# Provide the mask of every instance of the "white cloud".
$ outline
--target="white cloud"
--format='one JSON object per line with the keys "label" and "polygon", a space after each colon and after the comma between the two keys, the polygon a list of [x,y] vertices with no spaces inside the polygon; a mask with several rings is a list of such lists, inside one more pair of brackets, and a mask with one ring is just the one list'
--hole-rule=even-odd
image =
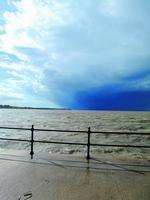
{"label": "white cloud", "polygon": [[[5,27],[4,25],[5,34],[1,35],[1,50],[6,52],[12,54],[16,55],[18,58],[25,60],[27,60],[27,57],[16,50],[16,46],[17,47],[21,46],[26,47],[30,46],[38,48],[40,47],[38,43],[33,39],[35,38],[30,37],[28,33],[29,28],[31,28],[34,24],[35,18],[35,14],[32,3],[30,4],[32,11],[32,13],[28,6],[22,9],[22,6],[25,6],[25,3],[21,2],[17,7],[17,12],[13,13],[8,11],[4,13]],[[31,1],[26,1],[26,5],[28,3]]]}
{"label": "white cloud", "polygon": [[23,91],[22,93],[20,88],[19,90],[17,86],[19,83],[18,81],[9,79],[10,80],[4,81],[6,82],[1,83],[0,88],[0,95],[1,97],[5,97],[14,98],[22,100],[25,98],[25,94],[24,96]]}
{"label": "white cloud", "polygon": [[64,18],[69,17],[67,12],[65,6],[57,1],[51,1],[51,3],[46,3],[45,1],[33,0],[22,0],[13,3],[16,8],[17,11],[15,12],[6,11],[3,15],[4,16],[5,24],[4,26],[5,34],[1,35],[1,50],[2,50],[8,53],[11,53],[19,57],[20,59],[27,60],[27,57],[23,54],[21,54],[17,49],[16,51],[16,47],[30,47],[35,48],[44,49],[44,47],[41,42],[45,40],[45,36],[47,36],[48,31],[50,31],[52,27],[60,25],[65,25],[69,20],[66,21]]}

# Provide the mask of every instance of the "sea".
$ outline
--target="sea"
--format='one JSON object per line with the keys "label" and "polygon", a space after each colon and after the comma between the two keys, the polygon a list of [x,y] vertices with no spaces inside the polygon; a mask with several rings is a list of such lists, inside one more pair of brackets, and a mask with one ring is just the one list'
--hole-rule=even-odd
{"label": "sea", "polygon": [[[0,109],[0,126],[31,128],[32,124],[36,128],[49,129],[72,130],[80,130],[87,131],[90,126],[92,131],[115,131],[146,132],[150,133],[150,112],[132,112],[122,111],[124,112],[116,111],[98,111],[56,110],[16,109]],[[106,144],[123,144],[146,145],[150,145],[150,135],[145,136],[143,135],[116,135],[106,134],[92,133],[91,136],[91,143]],[[91,147],[91,154],[102,154],[123,155],[134,156],[140,158],[146,158],[150,159],[150,149],[142,148],[137,148],[111,147]],[[79,133],[73,132],[69,133],[59,132],[39,132],[35,132],[35,139],[66,142],[87,142],[87,133]],[[34,146],[34,150],[36,153],[43,152],[65,154],[86,153],[86,146],[77,146],[58,144],[43,144],[36,143]],[[26,139],[30,139],[31,135],[31,131],[12,130],[0,129],[0,137],[17,138]],[[30,144],[28,143],[6,141],[2,140],[4,141],[0,141],[0,149],[25,150],[30,151]]]}

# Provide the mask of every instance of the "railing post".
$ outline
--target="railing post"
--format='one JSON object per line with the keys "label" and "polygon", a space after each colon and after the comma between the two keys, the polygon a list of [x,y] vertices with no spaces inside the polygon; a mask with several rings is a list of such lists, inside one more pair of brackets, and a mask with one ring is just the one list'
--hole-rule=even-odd
{"label": "railing post", "polygon": [[86,157],[88,161],[90,158],[90,138],[91,130],[89,126],[87,134],[88,134],[87,148],[87,157]]}
{"label": "railing post", "polygon": [[31,152],[30,150],[31,159],[33,159],[34,151],[33,151],[34,137],[34,125],[32,125],[31,130]]}

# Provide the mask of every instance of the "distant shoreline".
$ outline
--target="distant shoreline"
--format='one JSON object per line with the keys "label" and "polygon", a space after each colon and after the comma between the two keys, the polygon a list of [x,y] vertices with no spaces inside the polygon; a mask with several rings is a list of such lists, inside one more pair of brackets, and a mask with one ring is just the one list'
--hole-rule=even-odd
{"label": "distant shoreline", "polygon": [[70,110],[72,109],[64,108],[51,108],[37,107],[28,107],[24,106],[26,107],[16,106],[4,105],[0,105],[0,109],[28,109],[32,110],[30,109],[35,110]]}

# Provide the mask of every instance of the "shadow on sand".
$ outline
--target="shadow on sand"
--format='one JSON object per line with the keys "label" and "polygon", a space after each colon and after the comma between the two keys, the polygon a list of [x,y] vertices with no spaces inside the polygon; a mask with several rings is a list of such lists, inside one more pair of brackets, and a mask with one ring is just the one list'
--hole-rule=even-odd
{"label": "shadow on sand", "polygon": [[73,160],[69,159],[65,159],[67,158],[67,156],[63,159],[59,157],[60,158],[49,158],[41,156],[36,157],[32,160],[26,158],[28,157],[25,156],[9,154],[0,154],[0,160],[7,161],[26,163],[38,165],[50,165],[63,168],[65,169],[69,167],[71,168],[84,169],[88,170],[105,171],[123,171],[136,173],[140,174],[144,174],[146,172],[150,173],[150,165],[149,163],[143,164],[131,163],[127,163],[123,162],[123,163],[115,161],[111,161],[97,158],[93,157],[90,158],[90,160],[83,159],[76,157],[75,156],[75,160],[73,155]]}

